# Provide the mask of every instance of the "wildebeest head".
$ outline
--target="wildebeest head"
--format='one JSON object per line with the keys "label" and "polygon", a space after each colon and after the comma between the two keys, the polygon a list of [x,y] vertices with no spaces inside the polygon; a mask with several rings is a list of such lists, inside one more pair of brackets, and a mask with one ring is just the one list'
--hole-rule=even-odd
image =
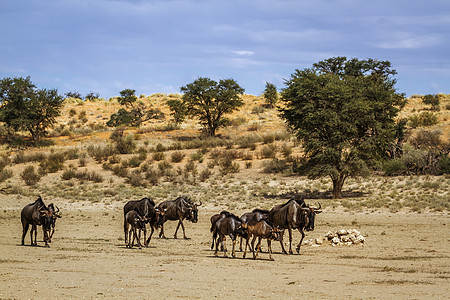
{"label": "wildebeest head", "polygon": [[47,231],[49,231],[54,223],[53,214],[53,212],[47,209],[43,209],[39,211],[40,220],[44,230]]}
{"label": "wildebeest head", "polygon": [[193,203],[189,201],[188,200],[189,205],[186,217],[186,219],[194,223],[197,223],[198,221],[198,206],[199,208],[202,204],[201,200],[199,204],[197,204]]}
{"label": "wildebeest head", "polygon": [[[52,213],[52,227],[55,227],[55,223],[57,218],[61,218],[62,216],[60,214],[60,210],[57,206],[52,203],[51,202],[48,206],[48,210]],[[55,208],[56,206],[56,210]]]}
{"label": "wildebeest head", "polygon": [[320,213],[322,212],[321,208],[321,204],[319,202],[319,207],[317,208],[308,206],[303,208],[302,209],[306,215],[307,221],[305,228],[306,231],[313,231],[314,229],[314,227],[315,215]]}
{"label": "wildebeest head", "polygon": [[276,226],[274,226],[273,225],[272,230],[270,239],[278,241],[280,241],[281,237],[281,231],[279,227],[279,226],[274,225]]}
{"label": "wildebeest head", "polygon": [[164,222],[164,218],[166,211],[166,209],[162,209],[156,208],[155,223],[156,228],[159,228],[163,226]]}
{"label": "wildebeest head", "polygon": [[136,213],[135,222],[136,224],[138,229],[145,229],[146,218],[145,216],[141,216],[137,214]]}

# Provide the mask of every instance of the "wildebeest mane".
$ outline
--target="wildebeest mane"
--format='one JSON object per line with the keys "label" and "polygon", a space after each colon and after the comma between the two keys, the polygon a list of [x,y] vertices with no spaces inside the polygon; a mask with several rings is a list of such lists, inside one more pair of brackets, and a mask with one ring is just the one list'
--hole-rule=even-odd
{"label": "wildebeest mane", "polygon": [[265,210],[257,208],[251,211],[254,213],[258,213],[257,212],[264,214],[269,214],[269,211],[267,210]]}

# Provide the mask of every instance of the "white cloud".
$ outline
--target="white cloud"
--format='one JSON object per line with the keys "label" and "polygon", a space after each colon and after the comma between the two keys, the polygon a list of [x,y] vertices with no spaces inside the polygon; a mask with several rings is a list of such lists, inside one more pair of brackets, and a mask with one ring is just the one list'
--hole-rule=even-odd
{"label": "white cloud", "polygon": [[240,56],[251,56],[255,54],[256,53],[252,51],[240,50],[238,51],[231,51],[231,52]]}
{"label": "white cloud", "polygon": [[435,35],[430,35],[428,36],[401,37],[394,38],[389,41],[385,41],[380,43],[376,46],[383,49],[415,49],[419,48],[432,47],[440,44],[442,40],[439,36]]}

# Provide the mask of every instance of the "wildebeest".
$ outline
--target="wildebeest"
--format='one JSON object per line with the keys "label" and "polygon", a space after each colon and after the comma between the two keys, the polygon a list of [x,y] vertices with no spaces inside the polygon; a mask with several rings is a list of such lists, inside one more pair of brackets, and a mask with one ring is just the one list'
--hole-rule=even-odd
{"label": "wildebeest", "polygon": [[[36,201],[27,205],[22,209],[21,214],[21,222],[23,227],[23,231],[21,244],[24,245],[24,240],[30,224],[32,227],[30,233],[31,241],[31,245],[37,245],[37,227],[42,225],[43,231],[43,237],[46,247],[49,247],[48,243],[49,239],[49,232],[55,220],[54,216],[55,212],[54,209],[50,210],[44,203],[40,195]],[[53,208],[53,204],[48,205]],[[33,232],[34,234],[34,243],[33,240]]]}
{"label": "wildebeest", "polygon": [[216,243],[216,247],[214,255],[217,256],[218,252],[218,245],[220,240],[224,253],[224,257],[227,257],[227,251],[225,243],[226,238],[227,234],[231,239],[233,244],[232,251],[232,257],[235,258],[235,249],[236,239],[238,235],[247,238],[247,232],[242,226],[243,223],[241,219],[233,214],[230,214],[230,216],[223,218],[219,219],[215,224],[215,229],[214,229],[217,233],[218,237]]}
{"label": "wildebeest", "polygon": [[[269,216],[269,210],[255,209],[251,212],[245,213],[241,216],[241,220],[246,224],[250,223],[252,224],[258,222],[262,220],[268,220]],[[242,251],[242,238],[241,236],[240,243],[240,251]],[[257,244],[260,245],[260,243]]]}
{"label": "wildebeest", "polygon": [[[138,247],[142,247],[141,243],[140,242],[140,234],[138,237],[137,230],[145,229],[145,227],[146,217],[142,216],[137,210],[130,210],[125,216],[126,229],[128,232],[128,240],[129,241],[125,240],[126,246],[128,248],[132,248],[134,244],[135,239],[137,239],[137,243]],[[131,234],[133,234],[133,239],[131,242]]]}
{"label": "wildebeest", "polygon": [[[300,251],[300,247],[305,235],[304,230],[309,231],[314,230],[314,226],[315,214],[321,213],[321,207],[319,203],[319,208],[310,207],[306,205],[303,199],[299,200],[295,200],[293,199],[281,205],[276,206],[271,209],[269,213],[269,221],[273,224],[278,226],[282,229],[288,229],[289,235],[289,254],[293,254],[292,247],[292,229],[298,229],[302,236],[296,250],[298,254]],[[283,245],[283,239],[281,234],[280,242],[283,253],[287,253]]]}
{"label": "wildebeest", "polygon": [[[177,237],[177,232],[181,224],[183,235],[184,239],[188,239],[185,233],[185,228],[183,222],[184,218],[185,219],[197,224],[198,219],[198,209],[203,203],[195,204],[191,202],[189,198],[183,197],[178,197],[177,199],[164,201],[158,204],[158,208],[165,211],[164,222],[168,220],[174,221],[178,220],[178,224],[175,231],[174,236],[175,240]],[[162,225],[159,237],[166,238],[164,234],[164,225]]]}
{"label": "wildebeest", "polygon": [[[57,206],[52,203],[51,202],[48,206],[49,211],[51,211],[53,212],[52,216],[53,216],[51,227],[51,232],[48,238],[48,242],[50,243],[53,235],[55,231],[55,227],[57,218],[61,218],[62,217],[59,212],[60,212],[60,210]],[[56,206],[56,210],[55,208]]]}
{"label": "wildebeest", "polygon": [[146,230],[145,225],[143,228],[139,228],[139,240],[140,238],[141,230],[144,231],[144,244],[147,248],[153,234],[154,230],[162,226],[163,219],[165,212],[160,210],[156,208],[153,200],[146,197],[140,200],[134,200],[130,201],[125,204],[123,209],[124,213],[124,224],[125,244],[127,244],[128,233],[126,219],[126,214],[133,210],[137,211],[141,216],[145,218],[145,222],[149,223],[151,231],[148,239],[146,239]]}
{"label": "wildebeest", "polygon": [[227,211],[222,211],[221,213],[213,215],[210,219],[211,225],[211,226],[210,230],[213,235],[212,240],[211,250],[214,249],[214,245],[217,237],[217,232],[215,229],[215,224],[218,220],[223,218],[228,217],[232,214],[231,213]]}
{"label": "wildebeest", "polygon": [[244,252],[243,257],[244,259],[246,256],[247,246],[249,246],[249,239],[253,236],[251,244],[251,249],[253,253],[253,259],[257,259],[258,252],[254,245],[256,238],[263,239],[267,239],[269,258],[271,260],[273,260],[272,256],[271,241],[280,239],[279,234],[280,232],[278,226],[274,226],[264,219],[257,222],[243,223],[242,227],[246,229],[248,233]]}

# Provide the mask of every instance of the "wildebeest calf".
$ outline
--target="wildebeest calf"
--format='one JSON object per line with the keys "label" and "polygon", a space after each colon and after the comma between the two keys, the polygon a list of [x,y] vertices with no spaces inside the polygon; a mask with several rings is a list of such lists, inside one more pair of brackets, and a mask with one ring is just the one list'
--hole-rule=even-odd
{"label": "wildebeest calf", "polygon": [[269,258],[271,260],[273,260],[272,255],[271,240],[279,240],[279,228],[276,226],[274,226],[265,220],[262,220],[255,223],[244,223],[242,227],[247,229],[248,235],[246,240],[246,244],[243,256],[244,259],[246,256],[247,246],[249,246],[250,237],[254,236],[251,243],[251,249],[253,253],[253,258],[256,259],[259,251],[255,251],[255,247],[254,245],[256,238],[267,239]]}
{"label": "wildebeest calf", "polygon": [[[138,237],[137,230],[144,229],[145,229],[145,217],[142,217],[137,211],[133,210],[127,213],[125,217],[126,225],[128,232],[128,244],[126,240],[127,247],[126,245],[127,248],[132,248],[134,244],[135,239],[137,239],[138,247],[142,247],[141,243],[140,242],[140,234]],[[131,241],[131,235],[133,232],[133,241]]]}
{"label": "wildebeest calf", "polygon": [[213,215],[210,219],[211,225],[211,226],[210,230],[213,235],[212,239],[211,250],[214,249],[215,239],[216,241],[217,236],[217,232],[215,229],[215,225],[217,221],[223,218],[231,216],[231,215],[232,214],[227,211],[222,211],[221,213]]}
{"label": "wildebeest calf", "polygon": [[230,216],[218,220],[215,224],[215,230],[218,234],[218,238],[216,242],[215,257],[218,253],[218,245],[220,240],[224,252],[224,256],[227,257],[227,251],[225,243],[226,238],[227,234],[232,240],[233,244],[232,253],[232,257],[235,258],[235,249],[236,239],[238,235],[247,238],[247,232],[242,226],[243,223],[241,219],[233,214],[230,214]]}

